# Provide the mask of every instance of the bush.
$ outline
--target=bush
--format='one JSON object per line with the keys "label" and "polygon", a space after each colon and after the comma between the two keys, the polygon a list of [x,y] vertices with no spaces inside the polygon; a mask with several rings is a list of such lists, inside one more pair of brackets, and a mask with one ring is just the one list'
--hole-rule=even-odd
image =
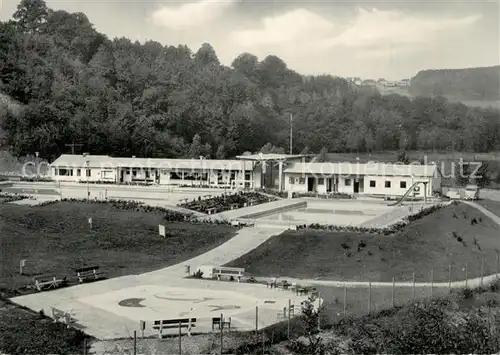
{"label": "bush", "polygon": [[278,200],[275,198],[271,198],[256,192],[241,192],[229,195],[218,196],[206,199],[195,199],[190,202],[179,204],[178,206],[202,213],[208,213],[208,210],[215,209],[216,213],[223,212],[231,209],[235,205],[239,208],[252,205],[256,205]]}

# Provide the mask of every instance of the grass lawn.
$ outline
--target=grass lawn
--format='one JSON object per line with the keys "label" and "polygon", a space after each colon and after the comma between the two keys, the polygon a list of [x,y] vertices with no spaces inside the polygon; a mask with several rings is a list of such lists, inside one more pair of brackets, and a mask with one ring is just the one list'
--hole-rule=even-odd
{"label": "grass lawn", "polygon": [[[108,278],[144,272],[175,264],[196,256],[216,247],[235,235],[236,230],[228,226],[218,225],[195,225],[182,222],[164,222],[160,214],[117,209],[107,204],[95,204],[60,202],[51,205],[34,207],[0,204],[0,292],[2,297],[14,296],[13,290],[32,283],[34,275],[52,274],[74,280],[74,269],[87,265],[100,265]],[[0,297],[0,350],[15,354],[38,354],[47,353],[68,354],[83,353],[84,334],[53,322],[33,312],[7,302]],[[19,275],[19,259],[26,259],[25,276]],[[158,224],[166,225],[167,239],[158,235]],[[88,217],[92,217],[93,227],[90,231]]]}
{"label": "grass lawn", "polygon": [[[0,218],[2,225],[2,236],[0,242],[2,253],[0,273],[0,287],[4,289],[17,288],[32,283],[32,275],[52,274],[74,278],[74,269],[86,266],[99,265],[108,277],[114,277],[145,272],[181,262],[210,250],[231,238],[236,230],[228,226],[218,225],[196,225],[182,222],[164,223],[161,214],[121,210],[106,204],[94,204],[63,202],[39,207],[19,206],[8,204],[0,204]],[[26,259],[25,276],[19,275],[19,259]],[[158,224],[166,225],[167,238],[158,235]],[[88,218],[92,218],[92,231],[89,226]]]}
{"label": "grass lawn", "polygon": [[[409,225],[402,231],[389,236],[374,236],[364,233],[352,233],[309,230],[287,231],[270,239],[259,247],[228,264],[230,266],[243,267],[252,275],[359,281],[392,281],[393,276],[398,281],[411,281],[413,272],[417,282],[430,281],[432,269],[435,281],[448,281],[449,265],[452,265],[452,280],[461,280],[465,279],[465,265],[467,261],[467,277],[480,277],[482,260],[484,275],[495,273],[497,266],[497,255],[500,250],[500,235],[498,225],[475,209],[465,204],[458,204],[443,208]],[[460,242],[453,236],[453,232],[464,241]],[[479,223],[471,224],[473,218],[477,219]]]}

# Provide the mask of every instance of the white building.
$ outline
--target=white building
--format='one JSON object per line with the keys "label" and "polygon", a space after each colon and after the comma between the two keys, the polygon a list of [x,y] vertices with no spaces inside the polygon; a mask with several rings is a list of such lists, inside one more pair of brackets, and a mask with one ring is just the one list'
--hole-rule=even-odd
{"label": "white building", "polygon": [[80,182],[127,183],[147,183],[163,185],[184,185],[222,187],[241,187],[254,188],[282,186],[283,168],[287,160],[301,159],[305,155],[262,154],[243,156],[237,156],[238,160],[215,160],[202,158],[198,159],[174,159],[152,158],[120,158],[103,155],[62,155],[50,165],[50,176],[57,181]]}
{"label": "white building", "polygon": [[414,165],[371,163],[366,164],[352,163],[295,163],[284,170],[285,180],[285,190],[295,192],[313,192],[322,193],[337,192],[351,194],[365,194],[379,196],[403,196],[414,183],[422,183],[415,190],[415,196],[424,196],[423,186],[427,187],[426,195],[430,196],[441,191],[441,174],[436,165]]}
{"label": "white building", "polygon": [[119,158],[107,156],[83,154],[85,155],[62,155],[50,165],[50,173],[52,178],[57,181],[125,183],[149,183],[163,185],[188,185],[252,187],[260,188],[260,171],[255,169],[255,163],[250,161],[230,160],[188,159],[130,158]]}

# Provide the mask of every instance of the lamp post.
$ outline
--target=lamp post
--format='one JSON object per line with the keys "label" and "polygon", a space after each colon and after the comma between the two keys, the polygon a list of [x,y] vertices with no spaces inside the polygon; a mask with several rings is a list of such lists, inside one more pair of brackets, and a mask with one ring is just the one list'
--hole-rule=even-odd
{"label": "lamp post", "polygon": [[88,203],[90,199],[90,195],[89,178],[89,167],[90,163],[88,159],[86,162],[86,171],[87,187],[87,199]]}
{"label": "lamp post", "polygon": [[203,161],[204,157],[200,155],[199,157],[200,161],[201,170],[200,181],[200,187],[202,187],[203,177],[203,171],[204,173],[203,165]]}
{"label": "lamp post", "polygon": [[35,157],[36,155],[35,161],[36,177],[36,181],[40,180],[39,179],[39,173],[38,169],[39,167],[38,162],[39,152],[35,152]]}

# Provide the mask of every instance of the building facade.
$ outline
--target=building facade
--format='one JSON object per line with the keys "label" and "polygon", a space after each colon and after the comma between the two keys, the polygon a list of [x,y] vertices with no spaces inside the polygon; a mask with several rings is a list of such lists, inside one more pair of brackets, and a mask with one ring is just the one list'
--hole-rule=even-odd
{"label": "building facade", "polygon": [[255,163],[250,161],[234,160],[182,159],[128,158],[117,158],[108,156],[90,155],[62,155],[50,165],[50,175],[55,181],[106,183],[112,183],[123,184],[146,183],[162,185],[177,185],[235,187],[260,188],[260,170],[255,168]]}
{"label": "building facade", "polygon": [[[441,191],[441,174],[436,165],[408,165],[375,163],[371,164],[343,163],[296,163],[285,169],[285,190],[295,192],[339,193],[356,194],[364,194],[378,196],[403,196],[413,184],[420,183],[415,189],[415,196],[430,196]],[[423,192],[425,185],[428,191]]]}

